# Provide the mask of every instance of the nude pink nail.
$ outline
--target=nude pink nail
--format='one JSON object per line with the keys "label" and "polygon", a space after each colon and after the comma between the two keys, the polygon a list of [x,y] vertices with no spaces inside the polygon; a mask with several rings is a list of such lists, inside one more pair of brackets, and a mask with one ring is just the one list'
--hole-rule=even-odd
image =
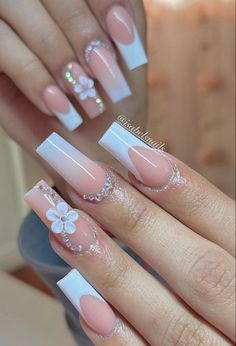
{"label": "nude pink nail", "polygon": [[96,88],[95,88],[93,79],[89,78],[85,72],[79,64],[75,62],[70,62],[65,68],[63,72],[63,78],[66,85],[70,91],[76,98],[90,118],[94,118],[101,114],[105,111],[105,106],[103,101],[97,92]]}
{"label": "nude pink nail", "polygon": [[25,200],[47,226],[51,232],[55,234],[56,237],[63,247],[72,252],[79,255],[82,255],[93,252],[98,243],[96,231],[92,225],[81,215],[79,211],[71,208],[58,194],[58,193],[49,186],[43,181],[39,181],[25,196]]}
{"label": "nude pink nail", "polygon": [[52,133],[37,149],[37,153],[59,173],[79,194],[83,199],[96,202],[99,202],[112,191],[113,183],[111,173],[105,170],[95,162],[91,160],[81,152],[66,141],[62,137],[55,133]]}
{"label": "nude pink nail", "polygon": [[83,121],[82,118],[72,105],[69,100],[66,96],[57,86],[51,85],[46,88],[43,93],[43,97],[46,104],[49,109],[61,122],[69,131],[72,131],[81,125]]}
{"label": "nude pink nail", "polygon": [[120,5],[116,5],[111,7],[106,16],[106,23],[108,31],[112,39],[116,45],[121,54],[129,69],[134,69],[148,62],[147,56],[145,52],[144,48],[133,19],[129,13],[126,8]]}
{"label": "nude pink nail", "polygon": [[103,136],[99,142],[99,144],[107,150],[125,166],[129,171],[133,173],[138,180],[144,184],[152,188],[156,188],[158,190],[162,190],[168,187],[181,176],[177,168],[172,162],[166,153],[160,150],[153,149],[143,142],[141,140],[119,124],[115,122],[110,127]]}
{"label": "nude pink nail", "polygon": [[93,73],[100,83],[108,95],[114,103],[118,102],[123,99],[131,95],[132,93],[128,84],[119,66],[109,45],[106,43],[99,40],[94,40],[86,47],[85,52],[85,59]]}
{"label": "nude pink nail", "polygon": [[104,337],[111,336],[115,332],[117,324],[117,320],[116,316],[111,308],[107,303],[101,296],[77,270],[73,268],[73,270],[57,283],[60,288],[67,297],[79,312],[82,316],[85,321],[92,330],[99,335]]}

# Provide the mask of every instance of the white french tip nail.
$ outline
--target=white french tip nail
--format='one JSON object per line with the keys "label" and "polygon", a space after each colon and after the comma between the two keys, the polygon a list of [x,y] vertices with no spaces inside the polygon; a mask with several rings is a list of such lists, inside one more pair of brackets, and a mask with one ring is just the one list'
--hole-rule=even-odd
{"label": "white french tip nail", "polygon": [[66,114],[54,111],[53,113],[54,113],[61,123],[65,126],[67,130],[72,131],[76,129],[83,123],[83,119],[82,118],[78,113],[74,107],[70,103],[70,109],[68,113]]}
{"label": "white french tip nail", "polygon": [[101,296],[76,269],[72,269],[66,276],[57,282],[57,284],[62,291],[65,295],[79,312],[82,313],[80,305],[80,300],[82,296],[86,295],[90,295],[99,299],[100,299],[105,302],[105,301]]}
{"label": "white french tip nail", "polygon": [[129,156],[129,149],[135,146],[149,147],[120,125],[118,123],[114,122],[99,141],[100,145],[109,152],[125,167],[134,174],[137,179],[142,182],[143,180],[141,176],[135,167],[131,160]]}
{"label": "white french tip nail", "polygon": [[134,34],[134,39],[132,43],[130,44],[125,44],[121,43],[116,40],[114,40],[115,43],[127,66],[130,70],[132,70],[141,66],[148,63],[148,59],[141,40],[139,34],[135,25],[133,26]]}

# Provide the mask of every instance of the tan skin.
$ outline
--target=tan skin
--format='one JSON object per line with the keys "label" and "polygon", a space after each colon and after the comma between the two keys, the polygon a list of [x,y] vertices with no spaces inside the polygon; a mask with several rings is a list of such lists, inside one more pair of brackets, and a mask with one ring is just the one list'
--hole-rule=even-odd
{"label": "tan skin", "polygon": [[[160,193],[151,192],[130,175],[131,185],[121,177],[117,176],[118,184],[126,198],[107,199],[96,205],[84,201],[53,171],[46,167],[62,195],[75,206],[93,217],[99,235],[103,241],[105,254],[109,255],[109,261],[92,261],[85,256],[78,259],[64,250],[52,236],[51,240],[52,246],[59,255],[72,266],[78,269],[108,301],[115,308],[123,326],[122,330],[109,338],[100,338],[81,320],[82,326],[95,345],[102,346],[131,345],[232,345],[235,333],[234,326],[234,202],[181,162],[173,158],[184,178],[184,183]],[[45,115],[43,102],[37,93],[28,95],[30,87],[25,85],[21,73],[14,76],[6,76],[5,65],[0,63],[0,122],[6,133],[34,157],[35,149],[52,131],[56,131],[93,159],[117,166],[112,159],[97,144],[98,140],[117,115],[125,111],[126,115],[138,125],[143,126],[147,112],[146,105],[146,67],[131,72],[127,71],[119,59],[134,95],[115,106],[106,99],[108,111],[96,120],[86,120],[81,128],[72,133],[68,133],[55,118]],[[160,273],[172,287],[173,291],[168,290],[162,286],[120,249],[102,229],[108,230],[131,247]],[[145,17],[141,0],[131,0],[130,5],[135,16],[139,30],[145,39]],[[6,6],[12,6],[12,1],[0,0],[0,36],[6,32],[11,11],[6,11]],[[103,0],[96,9],[98,18],[107,2]],[[52,5],[46,9],[52,13],[55,0],[44,0]],[[22,31],[16,35],[22,40],[27,39]],[[57,79],[60,64],[59,60],[58,70],[54,72],[53,78]],[[68,48],[63,48],[61,55],[67,56]],[[94,1],[90,0],[88,5],[93,6]],[[30,69],[32,75],[36,72]],[[103,227],[97,226],[96,222]]]}

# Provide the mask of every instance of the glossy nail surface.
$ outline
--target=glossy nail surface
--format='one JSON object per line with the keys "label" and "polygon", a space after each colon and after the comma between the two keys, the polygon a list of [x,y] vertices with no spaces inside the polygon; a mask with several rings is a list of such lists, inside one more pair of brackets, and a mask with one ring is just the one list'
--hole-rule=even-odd
{"label": "glossy nail surface", "polygon": [[65,68],[63,72],[63,79],[65,84],[73,95],[75,96],[78,101],[90,118],[94,118],[101,114],[105,111],[105,106],[103,101],[97,92],[94,83],[93,79],[89,78],[85,72],[79,64],[75,62],[70,62]]}
{"label": "glossy nail surface", "polygon": [[136,68],[147,63],[148,61],[144,48],[135,24],[133,19],[124,6],[116,5],[111,7],[107,14],[106,19],[107,28],[110,35],[112,39],[115,43],[123,58],[129,69],[131,70]]}
{"label": "glossy nail surface", "polygon": [[102,336],[107,336],[111,334],[115,331],[117,322],[116,316],[111,308],[101,296],[84,278],[75,268],[71,272],[57,283],[60,288],[67,297],[82,316],[90,328],[94,330],[98,334]]}
{"label": "glossy nail surface", "polygon": [[101,167],[78,150],[56,133],[52,133],[37,149],[37,153],[45,160],[77,191],[80,196],[91,201],[99,202],[111,190],[112,186],[111,176]]}
{"label": "glossy nail surface", "polygon": [[94,251],[98,244],[96,232],[94,227],[80,214],[78,210],[73,209],[58,195],[59,194],[43,181],[39,181],[25,196],[25,200],[29,205],[38,215],[42,221],[46,224],[49,229],[57,238],[64,248],[76,254],[81,255]]}
{"label": "glossy nail surface", "polygon": [[103,136],[99,142],[99,144],[107,150],[131,172],[132,172],[139,181],[150,187],[165,188],[172,182],[178,172],[171,162],[167,155],[160,150],[153,149],[120,125],[115,121]]}
{"label": "glossy nail surface", "polygon": [[131,90],[117,62],[113,53],[108,44],[99,40],[94,40],[86,47],[85,52],[85,59],[93,73],[100,83],[110,98],[114,103],[118,102],[132,94]]}
{"label": "glossy nail surface", "polygon": [[72,131],[79,127],[83,122],[83,119],[75,109],[66,96],[57,86],[51,85],[46,88],[43,94],[43,97],[46,104],[49,109],[60,121],[69,131]]}

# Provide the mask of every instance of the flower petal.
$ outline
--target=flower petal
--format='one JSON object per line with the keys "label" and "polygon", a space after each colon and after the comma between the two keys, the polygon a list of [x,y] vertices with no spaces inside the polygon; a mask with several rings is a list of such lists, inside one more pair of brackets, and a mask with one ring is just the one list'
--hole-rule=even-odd
{"label": "flower petal", "polygon": [[80,76],[79,79],[80,84],[83,86],[87,87],[88,82],[88,78],[85,76]]}
{"label": "flower petal", "polygon": [[77,93],[81,93],[83,91],[83,87],[79,84],[76,84],[74,87],[74,91]]}
{"label": "flower petal", "polygon": [[63,216],[64,215],[67,213],[69,208],[67,203],[65,202],[59,202],[56,207],[57,213],[58,211],[59,216]]}
{"label": "flower petal", "polygon": [[93,88],[87,90],[87,95],[91,97],[95,97],[96,95],[96,90]]}
{"label": "flower petal", "polygon": [[57,234],[62,232],[63,230],[63,222],[60,220],[56,220],[58,221],[53,222],[51,226],[51,228],[52,232]]}
{"label": "flower petal", "polygon": [[82,101],[86,100],[88,95],[87,96],[87,91],[85,91],[81,93],[80,96],[80,100]]}
{"label": "flower petal", "polygon": [[87,88],[92,88],[94,85],[94,81],[92,79],[88,79],[87,86]]}
{"label": "flower petal", "polygon": [[67,217],[68,221],[72,221],[72,222],[76,221],[79,217],[78,213],[74,210],[72,210],[68,212]]}
{"label": "flower petal", "polygon": [[65,230],[68,234],[72,234],[76,231],[76,227],[74,223],[69,221],[68,220],[65,224]]}
{"label": "flower petal", "polygon": [[51,221],[55,221],[58,220],[59,216],[57,210],[55,209],[49,209],[46,213],[46,218]]}

